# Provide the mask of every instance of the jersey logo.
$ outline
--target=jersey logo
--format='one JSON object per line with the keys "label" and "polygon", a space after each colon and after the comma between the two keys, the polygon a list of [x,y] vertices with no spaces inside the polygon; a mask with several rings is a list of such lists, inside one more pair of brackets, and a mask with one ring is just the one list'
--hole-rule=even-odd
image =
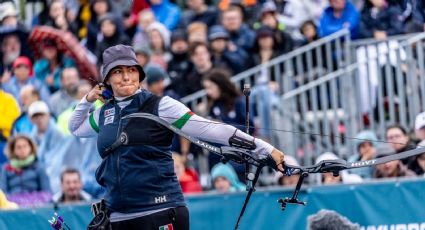
{"label": "jersey logo", "polygon": [[104,121],[104,125],[106,125],[112,123],[113,123],[114,119],[114,116],[108,116],[110,117],[106,117]]}
{"label": "jersey logo", "polygon": [[160,225],[159,230],[173,230],[174,229],[172,224],[166,224],[168,225],[161,226]]}
{"label": "jersey logo", "polygon": [[104,111],[104,117],[107,117],[115,115],[115,108],[110,108],[112,109],[108,109]]}
{"label": "jersey logo", "polygon": [[164,194],[163,196],[157,197],[155,197],[155,203],[159,204],[157,203],[163,203],[167,201],[166,197]]}

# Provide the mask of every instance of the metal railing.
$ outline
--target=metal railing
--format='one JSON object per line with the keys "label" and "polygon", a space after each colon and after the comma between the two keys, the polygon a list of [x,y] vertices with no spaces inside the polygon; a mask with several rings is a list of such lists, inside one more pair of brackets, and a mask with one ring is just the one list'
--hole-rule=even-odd
{"label": "metal railing", "polygon": [[[277,147],[295,155],[306,164],[311,164],[315,157],[324,152],[331,151],[345,157],[355,153],[353,141],[344,138],[353,137],[360,131],[367,129],[374,131],[381,140],[385,140],[385,130],[388,125],[397,123],[412,131],[416,115],[425,109],[425,61],[424,49],[425,33],[401,35],[390,37],[384,41],[369,39],[351,41],[349,31],[343,30],[250,69],[233,77],[232,81],[237,85],[252,84],[254,94],[251,100],[256,107],[257,115],[256,125],[262,136],[267,138]],[[183,98],[182,102],[194,108],[199,101],[207,101],[205,92],[203,90]],[[278,90],[272,91],[269,84],[272,79]],[[266,100],[263,94],[267,94]]]}

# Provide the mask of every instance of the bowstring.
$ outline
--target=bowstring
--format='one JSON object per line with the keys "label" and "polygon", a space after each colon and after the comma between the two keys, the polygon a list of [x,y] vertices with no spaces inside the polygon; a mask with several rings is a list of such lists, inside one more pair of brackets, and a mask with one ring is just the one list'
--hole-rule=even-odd
{"label": "bowstring", "polygon": [[[253,126],[256,129],[263,130],[281,132],[283,132],[295,134],[308,135],[324,137],[330,137],[349,140],[350,141],[356,141],[371,142],[389,144],[395,144],[407,146],[409,144],[406,144],[395,142],[380,140],[373,140],[361,138],[352,137],[336,135],[328,134],[323,134],[307,132],[280,129],[268,128],[260,128]],[[163,119],[172,119],[177,120],[181,119],[186,121],[187,122],[197,122],[202,123],[211,124],[230,125],[231,124],[228,124],[220,121],[216,121],[208,120],[209,121],[202,120],[198,120],[190,118],[173,117],[169,116],[157,116]],[[245,125],[235,125],[231,125],[237,128],[242,131],[245,127]],[[419,145],[415,145],[418,147],[425,147],[425,146]],[[200,117],[202,116],[196,115]],[[209,118],[205,118],[203,119],[207,119]]]}

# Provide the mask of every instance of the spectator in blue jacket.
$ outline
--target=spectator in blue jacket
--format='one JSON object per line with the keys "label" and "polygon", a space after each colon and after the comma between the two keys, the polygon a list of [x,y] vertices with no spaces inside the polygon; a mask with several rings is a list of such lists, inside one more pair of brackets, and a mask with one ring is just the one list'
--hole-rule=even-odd
{"label": "spectator in blue jacket", "polygon": [[58,50],[56,42],[53,40],[44,40],[42,45],[42,58],[35,62],[34,67],[35,77],[46,84],[49,88],[51,92],[54,92],[60,88],[60,76],[63,68],[67,67],[71,67],[75,66],[74,61],[70,58],[66,56]]}
{"label": "spectator in blue jacket", "polygon": [[52,187],[54,193],[58,192],[60,183],[58,176],[62,170],[63,158],[63,154],[59,154],[61,148],[64,143],[65,138],[64,137],[57,127],[55,123],[50,117],[50,112],[45,102],[40,101],[36,101],[31,104],[28,110],[28,114],[31,120],[35,127],[31,136],[35,141],[39,147],[38,155],[38,159],[45,169],[47,174],[50,178],[50,183]]}
{"label": "spectator in blue jacket", "polygon": [[255,39],[255,34],[247,25],[243,23],[243,13],[240,7],[235,6],[231,5],[226,10],[222,11],[221,16],[222,20],[221,22],[224,28],[226,29],[230,36],[231,46],[236,46],[243,49],[247,52],[251,51],[254,45]]}
{"label": "spectator in blue jacket", "polygon": [[361,12],[360,37],[365,38],[370,38],[372,37],[376,39],[381,40],[385,39],[389,36],[403,33],[403,23],[400,17],[401,10],[398,6],[394,5],[390,5],[384,0],[367,0]]}
{"label": "spectator in blue jacket", "polygon": [[233,74],[241,73],[244,69],[248,58],[248,54],[242,49],[234,46],[229,46],[229,35],[227,31],[220,25],[215,26],[211,27],[209,33],[208,38],[210,42],[211,51],[212,55],[212,60],[215,66],[223,66],[231,70]]}
{"label": "spectator in blue jacket", "polygon": [[[354,141],[355,145],[355,149],[359,152],[353,155],[348,158],[348,162],[352,162],[361,161],[371,160],[375,158],[377,143],[378,140],[375,134],[372,131],[366,130],[357,134]],[[373,168],[369,167],[361,168],[353,169],[349,170],[350,173],[356,174],[360,176],[364,179],[372,178],[373,174]]]}
{"label": "spectator in blue jacket", "polygon": [[0,177],[0,189],[9,194],[17,194],[41,191],[50,191],[49,181],[44,169],[37,160],[37,150],[36,145],[32,139],[27,136],[22,135],[18,135],[9,139],[6,149],[6,154],[9,160],[10,161],[2,166]]}
{"label": "spectator in blue jacket", "polygon": [[31,134],[34,130],[34,126],[31,122],[30,118],[28,115],[28,109],[29,107],[33,102],[41,100],[40,95],[37,89],[32,85],[27,85],[22,88],[20,92],[20,104],[22,109],[22,113],[20,115],[15,121],[13,125],[12,132],[13,135],[20,134],[31,135]]}
{"label": "spectator in blue jacket", "polygon": [[224,193],[242,191],[246,188],[245,187],[239,180],[234,170],[230,164],[227,164],[219,163],[213,167],[211,171],[211,175],[213,182],[214,190],[218,192]]}
{"label": "spectator in blue jacket", "polygon": [[163,24],[170,30],[174,30],[177,26],[180,20],[181,14],[179,7],[174,4],[169,2],[169,0],[149,0],[149,1],[151,5],[151,9],[154,13],[156,18],[159,22]]}
{"label": "spectator in blue jacket", "polygon": [[348,28],[351,34],[351,38],[354,39],[358,37],[358,29],[360,21],[360,17],[359,13],[352,3],[347,0],[329,0],[330,6],[324,11],[320,20],[319,27],[319,33],[320,37],[324,37],[343,29],[344,28]]}

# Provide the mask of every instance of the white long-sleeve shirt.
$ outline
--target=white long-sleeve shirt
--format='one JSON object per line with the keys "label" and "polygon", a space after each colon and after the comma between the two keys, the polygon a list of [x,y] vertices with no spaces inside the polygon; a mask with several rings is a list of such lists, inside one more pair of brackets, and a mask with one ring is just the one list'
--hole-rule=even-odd
{"label": "white long-sleeve shirt", "polygon": [[[190,118],[181,128],[182,131],[191,136],[210,142],[212,142],[224,145],[229,145],[229,139],[235,132],[235,127],[222,123],[215,122],[193,114]],[[97,135],[97,132],[99,121],[100,108],[90,113],[91,103],[86,100],[85,96],[77,105],[69,121],[69,129],[72,134],[79,137],[93,137]],[[176,121],[190,112],[189,108],[178,101],[166,96],[159,101],[158,113],[159,117],[172,124]],[[247,140],[254,140],[257,147],[253,152],[261,156],[272,154],[273,146],[262,140],[251,136],[239,130],[237,130],[236,135]],[[119,100],[123,98],[116,98],[118,106],[122,108],[126,107],[132,100],[122,101]]]}

